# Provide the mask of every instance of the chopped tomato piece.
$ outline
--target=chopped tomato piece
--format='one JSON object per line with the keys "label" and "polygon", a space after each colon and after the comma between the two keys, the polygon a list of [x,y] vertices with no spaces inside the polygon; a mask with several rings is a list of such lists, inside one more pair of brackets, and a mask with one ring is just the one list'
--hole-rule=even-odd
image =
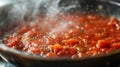
{"label": "chopped tomato piece", "polygon": [[50,45],[49,47],[51,51],[55,53],[63,49],[63,46],[59,45],[61,44],[56,44],[54,45]]}
{"label": "chopped tomato piece", "polygon": [[108,48],[110,45],[110,43],[105,40],[98,40],[98,42],[96,46],[98,48]]}
{"label": "chopped tomato piece", "polygon": [[65,44],[74,46],[74,45],[79,43],[79,40],[75,39],[67,39],[69,40],[64,40],[63,43],[65,43]]}
{"label": "chopped tomato piece", "polygon": [[47,53],[45,57],[54,58],[58,56],[54,53]]}
{"label": "chopped tomato piece", "polygon": [[40,49],[38,48],[32,48],[32,52],[36,54],[39,54],[40,53]]}
{"label": "chopped tomato piece", "polygon": [[120,49],[120,43],[114,43],[113,42],[112,47],[119,49]]}
{"label": "chopped tomato piece", "polygon": [[18,33],[18,34],[22,34],[28,31],[29,30],[29,26],[25,26],[19,30]]}

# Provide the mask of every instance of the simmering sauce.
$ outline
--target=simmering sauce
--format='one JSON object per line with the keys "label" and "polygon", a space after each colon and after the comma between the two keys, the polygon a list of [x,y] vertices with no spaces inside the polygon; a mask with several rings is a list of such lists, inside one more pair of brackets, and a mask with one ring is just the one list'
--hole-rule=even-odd
{"label": "simmering sauce", "polygon": [[79,58],[91,56],[102,55],[108,53],[109,53],[118,49],[120,49],[120,22],[114,17],[104,17],[97,15],[91,15],[89,14],[76,16],[75,14],[71,15],[66,15],[62,16],[62,15],[54,17],[50,17],[38,19],[33,23],[32,21],[31,23],[25,25],[16,31],[12,34],[7,37],[4,41],[5,44],[9,47],[26,53],[34,55],[39,55],[45,57],[70,57],[74,59],[75,58]]}

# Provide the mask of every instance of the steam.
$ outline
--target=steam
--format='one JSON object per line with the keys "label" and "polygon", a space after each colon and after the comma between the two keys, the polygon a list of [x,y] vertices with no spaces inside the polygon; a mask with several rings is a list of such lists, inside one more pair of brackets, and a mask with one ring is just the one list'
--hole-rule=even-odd
{"label": "steam", "polygon": [[[46,15],[51,17],[54,16],[59,13],[63,13],[68,10],[72,8],[74,8],[79,4],[75,1],[73,1],[72,4],[71,4],[67,6],[63,6],[59,7],[59,5],[62,0],[22,0],[18,3],[13,4],[13,7],[12,5],[11,9],[8,14],[8,18],[9,16],[11,20],[14,21],[18,20],[23,21],[26,19],[24,18],[29,18],[27,19],[31,18],[34,19],[32,18],[36,19],[36,16],[44,14],[46,14]],[[70,2],[69,0],[68,2]]]}
{"label": "steam", "polygon": [[69,4],[65,3],[63,3],[63,6],[61,6],[59,5],[61,1],[68,1],[66,0],[22,0],[18,3],[14,4],[13,5],[11,9],[8,14],[8,17],[10,17],[11,21],[18,21],[26,22],[25,20],[27,19],[25,18],[32,20],[30,19],[35,20],[37,20],[36,16],[37,17],[41,17],[41,15],[45,14],[43,15],[48,16],[41,22],[40,23],[40,28],[44,30],[45,26],[47,29],[50,29],[49,34],[48,34],[44,36],[43,35],[43,39],[47,40],[46,38],[50,36],[51,37],[54,39],[55,39],[56,35],[60,35],[60,33],[66,31],[64,30],[68,30],[69,23],[70,25],[71,23],[72,22],[68,22],[68,23],[63,20],[63,21],[56,22],[58,25],[56,27],[52,27],[49,25],[51,25],[47,20],[47,19],[51,19],[56,21],[57,20],[57,16],[55,15],[60,14],[65,14],[63,13],[73,8],[76,8],[78,6],[78,2],[76,1],[72,1],[68,0]]}
{"label": "steam", "polygon": [[54,39],[56,39],[57,35],[62,35],[62,33],[69,32],[70,28],[70,26],[74,26],[72,27],[77,28],[75,26],[77,25],[72,21],[66,21],[68,22],[64,21],[62,21],[57,25],[59,26],[57,26],[52,29],[51,30],[47,36],[49,36]]}
{"label": "steam", "polygon": [[49,16],[53,16],[57,14],[61,11],[61,8],[59,8],[59,5],[58,5],[60,1],[61,0],[57,0],[55,1],[53,0],[54,2],[51,1],[50,3],[52,4],[49,6],[48,5],[47,12],[48,17]]}

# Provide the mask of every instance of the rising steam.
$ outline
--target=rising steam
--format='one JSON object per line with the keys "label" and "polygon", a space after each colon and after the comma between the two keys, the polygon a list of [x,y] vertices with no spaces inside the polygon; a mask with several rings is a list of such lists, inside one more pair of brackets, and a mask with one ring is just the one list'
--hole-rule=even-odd
{"label": "rising steam", "polygon": [[[37,20],[36,16],[37,18],[39,15],[39,17],[44,14],[46,16],[48,16],[43,20],[45,21],[40,22],[40,28],[44,30],[45,27],[49,29],[50,29],[49,32],[50,33],[46,35],[42,38],[46,40],[47,40],[46,38],[50,36],[51,37],[54,39],[55,39],[57,35],[60,35],[60,33],[66,31],[64,30],[68,30],[68,26],[72,23],[71,21],[67,23],[63,20],[58,23],[57,21],[58,25],[56,27],[52,27],[50,26],[51,24],[47,21],[46,21],[48,18],[56,21],[57,17],[56,15],[59,14],[64,14],[65,11],[66,13],[66,11],[77,7],[78,6],[78,2],[76,1],[72,1],[68,0],[69,4],[65,3],[62,3],[63,6],[60,6],[61,1],[68,1],[66,0],[26,0],[22,1],[18,2],[20,3],[13,4],[12,8],[11,9],[8,14],[8,17],[10,17],[11,21],[19,21],[26,22],[25,20],[27,16],[28,19],[32,19]],[[34,22],[33,20],[32,22]]]}
{"label": "rising steam", "polygon": [[[37,15],[45,14],[49,16],[54,16],[59,13],[62,13],[72,8],[74,8],[79,4],[75,1],[70,2],[73,3],[72,4],[65,6],[63,6],[59,7],[59,5],[62,0],[22,0],[18,3],[14,4],[13,5],[11,8],[11,9],[8,14],[8,18],[9,16],[11,20],[14,21],[18,20],[23,21],[25,21],[23,20],[27,17],[28,18],[36,18]],[[71,1],[67,1],[69,2]]]}

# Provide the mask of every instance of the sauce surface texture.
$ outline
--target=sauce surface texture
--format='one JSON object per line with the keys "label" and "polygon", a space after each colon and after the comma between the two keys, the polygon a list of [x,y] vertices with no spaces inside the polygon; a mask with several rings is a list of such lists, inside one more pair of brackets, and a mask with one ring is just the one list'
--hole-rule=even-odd
{"label": "sauce surface texture", "polygon": [[34,23],[27,24],[19,29],[14,33],[8,36],[4,41],[5,44],[9,47],[26,53],[34,55],[39,55],[45,57],[67,57],[74,58],[72,59],[85,57],[92,56],[101,55],[109,53],[118,49],[120,49],[120,22],[114,17],[104,17],[96,15],[82,15],[78,16],[74,15],[66,15],[64,16],[60,16],[49,18],[51,17],[47,17],[47,19],[44,18],[36,20]]}

